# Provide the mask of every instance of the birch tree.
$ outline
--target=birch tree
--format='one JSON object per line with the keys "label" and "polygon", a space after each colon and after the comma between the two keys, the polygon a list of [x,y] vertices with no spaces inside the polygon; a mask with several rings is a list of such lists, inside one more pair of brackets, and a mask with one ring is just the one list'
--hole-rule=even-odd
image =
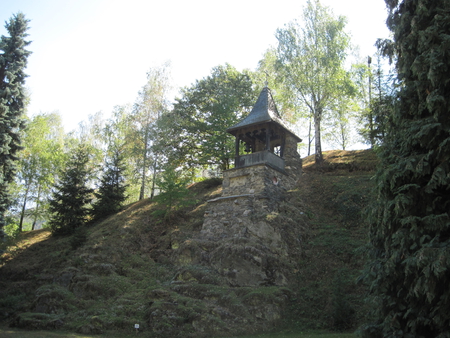
{"label": "birch tree", "polygon": [[[167,63],[159,67],[155,67],[149,70],[147,74],[147,82],[142,88],[135,103],[133,110],[128,119],[128,124],[131,129],[131,133],[129,135],[130,141],[133,146],[132,150],[135,161],[136,172],[139,176],[140,186],[139,200],[144,199],[149,179],[150,174],[154,183],[157,172],[158,166],[161,155],[151,149],[157,134],[153,132],[156,122],[161,115],[168,110],[169,105],[168,96],[170,89],[170,81],[169,64]],[[154,184],[151,190],[151,197],[154,193]]]}
{"label": "birch tree", "polygon": [[286,83],[296,93],[298,100],[306,106],[314,123],[315,161],[319,164],[323,161],[322,150],[321,124],[325,115],[332,107],[334,103],[340,95],[348,95],[352,86],[349,75],[344,69],[344,65],[350,45],[350,39],[345,30],[346,19],[341,16],[335,17],[329,8],[322,6],[318,0],[309,0],[304,10],[301,21],[294,20],[282,28],[277,30],[276,37],[278,41],[277,56],[279,69],[285,78]]}
{"label": "birch tree", "polygon": [[40,215],[45,214],[46,200],[50,193],[50,189],[55,182],[55,173],[59,171],[65,160],[64,147],[64,134],[59,113],[51,113],[49,114],[39,114],[33,117],[28,123],[23,136],[25,147],[20,154],[17,179],[17,183],[21,188],[21,201],[19,225],[19,231],[22,231],[24,218],[29,203],[33,202],[33,207],[30,214],[33,218],[32,230],[34,230],[35,226]]}

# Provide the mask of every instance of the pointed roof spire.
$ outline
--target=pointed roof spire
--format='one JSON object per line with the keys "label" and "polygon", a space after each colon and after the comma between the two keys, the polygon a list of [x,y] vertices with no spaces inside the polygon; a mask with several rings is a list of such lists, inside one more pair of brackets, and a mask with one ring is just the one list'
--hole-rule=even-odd
{"label": "pointed roof spire", "polygon": [[235,135],[238,130],[246,127],[260,124],[273,122],[279,125],[288,131],[300,141],[302,140],[292,132],[285,124],[282,120],[274,101],[270,90],[266,85],[262,90],[253,108],[248,116],[241,121],[235,125],[227,129],[227,133],[228,132]]}
{"label": "pointed roof spire", "polygon": [[231,133],[235,130],[244,127],[256,124],[273,121],[282,124],[281,119],[272,96],[269,88],[266,85],[261,92],[253,108],[248,116],[234,126],[233,126],[226,130]]}

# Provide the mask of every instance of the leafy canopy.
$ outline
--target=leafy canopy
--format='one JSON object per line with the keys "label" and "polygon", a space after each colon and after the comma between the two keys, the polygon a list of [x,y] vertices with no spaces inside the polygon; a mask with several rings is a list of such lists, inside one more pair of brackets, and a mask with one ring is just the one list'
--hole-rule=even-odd
{"label": "leafy canopy", "polygon": [[320,164],[323,160],[321,141],[321,122],[325,113],[331,109],[341,95],[351,95],[353,91],[353,85],[350,79],[349,73],[345,71],[344,65],[350,45],[350,40],[345,28],[346,21],[344,17],[334,17],[331,11],[326,7],[322,6],[318,0],[309,0],[304,10],[301,22],[295,20],[276,32],[278,42],[277,51],[278,69],[286,84],[296,96],[298,101],[307,107],[314,122],[314,131],[316,162]]}
{"label": "leafy canopy", "polygon": [[171,112],[162,116],[159,122],[161,132],[160,146],[165,152],[166,156],[170,157],[171,162],[176,161],[178,165],[191,166],[218,166],[223,170],[228,169],[234,154],[234,142],[232,137],[226,133],[226,129],[237,123],[251,108],[255,97],[250,76],[246,71],[240,72],[230,65],[214,67],[211,75],[197,82],[190,87],[183,89],[181,98],[177,99]]}

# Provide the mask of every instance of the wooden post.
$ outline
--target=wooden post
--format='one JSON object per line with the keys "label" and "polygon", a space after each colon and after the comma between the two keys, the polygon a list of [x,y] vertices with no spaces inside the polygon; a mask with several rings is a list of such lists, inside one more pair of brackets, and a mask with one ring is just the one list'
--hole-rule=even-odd
{"label": "wooden post", "polygon": [[235,157],[239,157],[239,152],[240,144],[239,135],[236,135],[235,146]]}
{"label": "wooden post", "polygon": [[283,158],[284,158],[285,149],[286,143],[286,133],[284,132],[282,132],[281,138],[280,153],[280,157]]}
{"label": "wooden post", "polygon": [[266,150],[270,150],[268,151],[272,150],[270,148],[270,130],[269,125],[267,125],[266,134]]}
{"label": "wooden post", "polygon": [[240,143],[240,139],[238,134],[236,134],[235,147],[235,167],[239,166],[238,165],[239,159],[238,161],[239,155],[239,149]]}

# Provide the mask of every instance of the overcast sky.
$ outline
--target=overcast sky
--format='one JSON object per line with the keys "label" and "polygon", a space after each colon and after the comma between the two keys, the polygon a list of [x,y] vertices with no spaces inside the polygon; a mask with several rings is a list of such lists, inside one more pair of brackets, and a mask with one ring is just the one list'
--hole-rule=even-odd
{"label": "overcast sky", "polygon": [[[268,47],[276,46],[275,31],[294,19],[300,18],[306,0],[230,0],[224,1],[204,0],[0,0],[0,18],[3,23],[20,10],[30,21],[29,39],[33,43],[27,48],[32,51],[26,72],[29,76],[26,86],[32,91],[29,115],[57,110],[61,113],[66,131],[74,129],[79,122],[87,119],[88,115],[101,111],[107,116],[115,106],[134,102],[139,90],[146,82],[146,71],[167,61],[171,62],[171,72],[175,87],[187,86],[208,75],[213,67],[229,63],[239,70],[246,68],[254,70]],[[385,24],[386,12],[384,0],[321,0],[321,4],[331,7],[335,15],[345,15],[348,20],[347,30],[352,36],[353,44],[357,45],[361,56],[373,55],[375,51],[374,44],[377,38],[385,38],[390,36]],[[2,25],[0,34],[5,35],[6,31]]]}

